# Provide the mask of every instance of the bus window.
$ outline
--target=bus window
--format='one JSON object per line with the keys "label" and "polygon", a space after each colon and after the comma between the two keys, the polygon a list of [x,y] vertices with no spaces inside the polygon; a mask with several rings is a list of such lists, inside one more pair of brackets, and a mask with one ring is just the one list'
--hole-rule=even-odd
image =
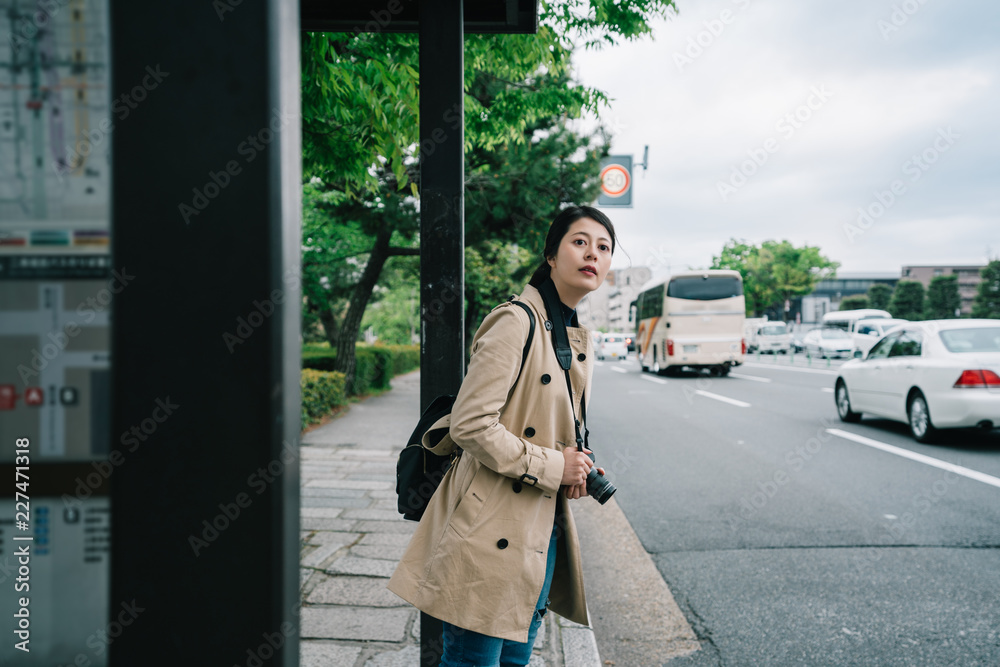
{"label": "bus window", "polygon": [[692,276],[676,278],[670,281],[667,296],[675,298],[694,300],[716,300],[744,296],[740,278],[729,276],[708,277]]}

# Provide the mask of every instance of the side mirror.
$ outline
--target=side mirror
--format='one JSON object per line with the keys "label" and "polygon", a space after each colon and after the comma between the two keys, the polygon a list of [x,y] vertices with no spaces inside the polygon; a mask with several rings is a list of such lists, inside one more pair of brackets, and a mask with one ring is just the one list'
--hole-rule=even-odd
{"label": "side mirror", "polygon": [[859,349],[855,349],[853,352],[853,358],[858,359],[858,358],[862,358],[864,357],[864,353]]}

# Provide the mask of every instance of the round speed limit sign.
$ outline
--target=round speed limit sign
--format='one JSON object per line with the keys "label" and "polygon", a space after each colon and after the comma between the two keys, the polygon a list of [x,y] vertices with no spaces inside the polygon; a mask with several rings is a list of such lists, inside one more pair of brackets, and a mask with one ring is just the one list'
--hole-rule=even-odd
{"label": "round speed limit sign", "polygon": [[609,164],[600,172],[602,193],[609,197],[620,197],[628,191],[630,183],[630,175],[628,170],[621,164]]}

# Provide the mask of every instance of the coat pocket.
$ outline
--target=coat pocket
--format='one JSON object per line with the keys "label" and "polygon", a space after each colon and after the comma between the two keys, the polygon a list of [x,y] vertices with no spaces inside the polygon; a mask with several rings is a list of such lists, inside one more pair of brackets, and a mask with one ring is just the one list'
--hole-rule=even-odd
{"label": "coat pocket", "polygon": [[501,480],[500,476],[486,466],[480,464],[466,492],[462,497],[451,518],[450,525],[459,535],[465,536],[475,523],[487,501]]}

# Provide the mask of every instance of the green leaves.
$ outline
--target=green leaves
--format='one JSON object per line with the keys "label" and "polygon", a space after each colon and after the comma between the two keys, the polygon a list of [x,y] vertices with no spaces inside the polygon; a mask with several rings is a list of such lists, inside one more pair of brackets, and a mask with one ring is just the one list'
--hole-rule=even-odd
{"label": "green leaves", "polygon": [[973,304],[972,317],[979,318],[1000,318],[1000,260],[993,259],[980,272],[982,280],[979,285]]}
{"label": "green leaves", "polygon": [[788,241],[765,241],[759,247],[742,240],[730,239],[718,257],[713,257],[711,268],[738,270],[743,277],[748,315],[760,315],[769,307],[782,305],[785,300],[810,294],[821,279],[834,277],[839,264],[824,257],[818,247],[806,246],[797,248]]}

